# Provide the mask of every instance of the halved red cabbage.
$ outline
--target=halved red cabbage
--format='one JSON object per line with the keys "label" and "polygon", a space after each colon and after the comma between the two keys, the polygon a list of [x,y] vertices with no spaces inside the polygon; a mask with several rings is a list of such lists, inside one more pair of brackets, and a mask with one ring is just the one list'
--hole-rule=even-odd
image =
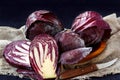
{"label": "halved red cabbage", "polygon": [[37,35],[31,43],[30,48],[30,61],[31,65],[37,74],[41,75],[44,79],[53,78],[54,78],[58,75],[56,75],[56,71],[58,59],[58,47],[56,42],[53,37],[50,36],[46,34],[39,34],[41,35]]}
{"label": "halved red cabbage", "polygon": [[30,41],[26,40],[17,40],[19,41],[14,41],[7,45],[4,50],[3,53],[4,57],[9,64],[16,67],[20,68],[29,69],[30,68],[31,70],[31,67],[29,59],[29,45],[32,43]]}
{"label": "halved red cabbage", "polygon": [[80,37],[84,39],[85,43],[87,46],[91,45],[96,44],[103,40],[107,40],[110,36],[111,30],[109,24],[103,20],[102,16],[98,13],[94,11],[87,11],[81,14],[76,17],[71,28],[71,29],[80,35]]}
{"label": "halved red cabbage", "polygon": [[33,40],[33,38],[37,35],[44,33],[49,34],[53,36],[60,31],[64,29],[63,28],[62,24],[55,14],[49,11],[45,10],[38,10],[40,11],[36,11],[29,15],[28,19],[27,17],[26,26],[26,37],[31,40]]}

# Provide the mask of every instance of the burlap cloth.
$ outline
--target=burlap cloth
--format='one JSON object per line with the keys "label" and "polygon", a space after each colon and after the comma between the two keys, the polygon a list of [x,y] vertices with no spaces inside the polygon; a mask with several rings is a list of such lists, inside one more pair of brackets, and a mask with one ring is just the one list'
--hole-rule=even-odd
{"label": "burlap cloth", "polygon": [[[81,80],[91,77],[102,77],[104,75],[113,73],[112,74],[120,73],[120,18],[116,16],[116,14],[114,13],[112,14],[105,17],[104,16],[104,20],[108,22],[112,30],[110,39],[107,42],[107,46],[106,48],[100,55],[93,59],[88,62],[95,63],[103,63],[111,60],[115,58],[119,58],[117,62],[113,65],[107,68],[103,69],[93,72],[89,73],[85,75],[79,76],[72,79],[77,79]],[[9,43],[13,41],[18,40],[25,39],[25,35],[24,34],[25,28],[24,26],[19,29],[16,29],[11,27],[1,26],[0,29],[0,33],[1,31],[0,36],[0,74],[3,75],[9,75],[7,74],[11,75],[18,76],[22,77],[24,75],[21,75],[16,72],[16,68],[13,67],[8,64],[4,59],[2,53],[5,46]]]}
{"label": "burlap cloth", "polygon": [[19,75],[16,71],[16,68],[9,65],[5,60],[3,56],[3,51],[6,45],[13,41],[19,40],[26,39],[24,33],[24,26],[19,29],[14,28],[7,26],[0,26],[0,75],[9,75],[18,76],[22,78],[24,76],[20,74]]}

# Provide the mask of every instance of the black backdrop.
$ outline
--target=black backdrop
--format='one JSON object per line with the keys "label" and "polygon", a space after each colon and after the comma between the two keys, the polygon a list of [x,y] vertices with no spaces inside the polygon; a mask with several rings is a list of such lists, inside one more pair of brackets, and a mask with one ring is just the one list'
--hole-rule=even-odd
{"label": "black backdrop", "polygon": [[[29,15],[30,14],[34,11],[38,10],[43,9],[49,10],[55,13],[62,22],[63,23],[65,27],[70,27],[74,19],[78,14],[83,12],[86,11],[91,10],[99,12],[101,15],[105,16],[113,13],[117,13],[118,16],[120,16],[120,1],[118,0],[1,0],[0,3],[0,26],[9,26],[18,28],[25,24],[26,20]],[[111,75],[100,78],[93,78],[93,80],[120,80],[120,75],[118,74],[116,75]],[[27,80],[25,79],[20,79],[17,77],[4,76],[0,76],[0,80]]]}
{"label": "black backdrop", "polygon": [[49,10],[53,12],[57,15],[64,25],[66,27],[70,27],[74,19],[79,13],[89,10],[93,10],[98,12],[104,16],[108,15],[109,14],[114,13],[114,12],[118,14],[116,15],[120,15],[120,5],[119,7],[120,1],[118,0],[2,0],[0,3],[0,25],[5,25],[15,27],[19,27],[25,24],[26,19],[31,12],[32,14],[32,12],[37,10],[44,9]]}

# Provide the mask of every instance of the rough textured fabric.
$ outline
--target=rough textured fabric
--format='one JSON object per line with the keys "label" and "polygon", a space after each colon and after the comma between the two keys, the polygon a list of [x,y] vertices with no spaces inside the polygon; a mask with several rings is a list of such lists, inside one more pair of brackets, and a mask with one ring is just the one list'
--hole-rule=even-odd
{"label": "rough textured fabric", "polygon": [[119,29],[120,31],[120,23],[119,25],[120,22],[119,22],[116,14],[114,12],[113,14],[106,16],[103,18],[107,23],[108,21],[108,23],[110,26],[112,30],[111,34],[113,34],[117,32]]}
{"label": "rough textured fabric", "polygon": [[23,33],[22,29],[18,29],[6,26],[0,26],[0,40],[8,40],[13,41],[23,39],[25,39],[24,33]]}
{"label": "rough textured fabric", "polygon": [[23,75],[21,75],[16,72],[16,68],[9,65],[5,60],[3,56],[3,51],[6,45],[13,41],[19,40],[26,39],[24,33],[23,34],[23,29],[19,28],[21,29],[18,29],[6,26],[0,26],[0,33],[1,31],[0,36],[0,74],[3,75],[11,75],[16,76],[23,77]]}

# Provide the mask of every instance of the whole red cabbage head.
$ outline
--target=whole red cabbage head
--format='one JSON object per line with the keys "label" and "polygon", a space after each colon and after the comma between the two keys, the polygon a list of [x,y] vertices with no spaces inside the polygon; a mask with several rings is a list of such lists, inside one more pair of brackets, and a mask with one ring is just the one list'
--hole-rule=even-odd
{"label": "whole red cabbage head", "polygon": [[100,41],[107,40],[110,36],[111,30],[109,24],[103,20],[102,16],[97,12],[93,11],[87,11],[77,16],[74,21],[71,28],[73,31],[79,34],[82,39],[83,37],[84,42],[85,40],[85,45],[88,46],[99,43]]}
{"label": "whole red cabbage head", "polygon": [[60,31],[64,29],[63,28],[62,24],[55,14],[49,11],[45,10],[38,10],[40,11],[36,11],[29,15],[26,22],[26,37],[31,40],[33,40],[33,39],[35,36],[40,34],[43,33],[49,34],[53,36]]}
{"label": "whole red cabbage head", "polygon": [[81,39],[81,36],[80,38],[78,34],[74,32],[69,29],[65,29],[67,30],[64,30],[60,32],[55,35],[55,39],[57,42],[59,49],[59,53],[61,53],[71,50],[78,48],[85,47],[85,44],[83,39]]}

